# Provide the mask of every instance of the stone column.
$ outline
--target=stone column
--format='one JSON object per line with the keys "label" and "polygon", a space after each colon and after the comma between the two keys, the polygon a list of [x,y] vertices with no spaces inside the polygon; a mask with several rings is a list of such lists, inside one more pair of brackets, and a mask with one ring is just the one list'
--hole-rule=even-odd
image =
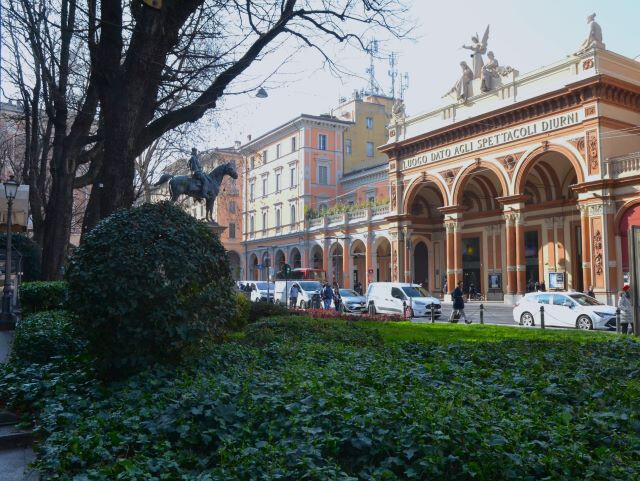
{"label": "stone column", "polygon": [[345,239],[342,241],[343,253],[343,261],[342,265],[343,273],[343,288],[351,288],[351,264],[350,260],[351,258],[350,247],[350,243],[349,239]]}
{"label": "stone column", "polygon": [[526,266],[524,242],[524,217],[520,212],[515,215],[515,230],[516,252],[517,294],[522,295],[526,294]]}
{"label": "stone column", "polygon": [[324,240],[323,241],[323,269],[326,274],[328,280],[331,281],[329,269],[330,261],[329,246],[330,246],[329,242],[331,242],[327,239],[326,239]]}
{"label": "stone column", "polygon": [[459,282],[463,280],[463,272],[462,251],[461,222],[455,221],[454,224],[454,236],[453,240],[454,248],[455,279],[455,286]]}
{"label": "stone column", "polygon": [[588,289],[589,285],[591,285],[591,258],[590,225],[588,213],[589,206],[579,206],[581,214],[581,236],[582,258],[582,272],[584,289]]}
{"label": "stone column", "polygon": [[516,244],[515,231],[514,218],[513,214],[505,214],[506,234],[505,245],[506,249],[507,271],[507,284],[506,293],[509,295],[515,295],[517,288],[516,263]]}
{"label": "stone column", "polygon": [[415,248],[411,239],[413,231],[409,229],[405,228],[404,233],[404,245],[405,249],[404,256],[404,274],[405,282],[413,282],[413,274],[412,267],[413,251],[408,248],[411,243],[411,249]]}
{"label": "stone column", "polygon": [[375,269],[373,261],[373,234],[370,230],[366,235],[366,242],[365,265],[365,278],[362,282],[363,288],[366,292],[369,282],[370,278],[369,270],[373,272],[371,275],[371,281],[375,281]]}
{"label": "stone column", "polygon": [[545,250],[547,257],[547,269],[545,273],[545,277],[543,280],[546,285],[547,279],[546,272],[554,272],[556,269],[556,255],[555,251],[556,247],[555,234],[555,220],[553,217],[544,220],[545,229],[546,233],[546,239]]}
{"label": "stone column", "polygon": [[446,233],[446,261],[445,265],[447,278],[447,293],[451,293],[455,285],[455,271],[454,238],[454,223],[450,221],[445,223]]}

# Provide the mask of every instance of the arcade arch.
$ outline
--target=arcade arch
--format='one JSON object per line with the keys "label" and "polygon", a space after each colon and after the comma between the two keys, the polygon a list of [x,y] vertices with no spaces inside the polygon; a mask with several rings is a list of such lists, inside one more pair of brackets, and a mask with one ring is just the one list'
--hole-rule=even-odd
{"label": "arcade arch", "polygon": [[466,212],[488,212],[501,210],[496,198],[508,195],[508,186],[503,174],[498,167],[488,162],[479,162],[471,165],[463,170],[459,177],[453,193],[453,205],[459,205],[463,207]]}
{"label": "arcade arch", "polygon": [[252,253],[249,258],[248,279],[246,280],[258,280],[260,273],[258,266],[259,263],[257,255],[254,253]]}
{"label": "arcade arch", "polygon": [[286,260],[285,254],[282,250],[278,249],[275,254],[274,259],[275,257],[275,262],[274,267],[277,273],[281,270],[283,264],[285,264]]}
{"label": "arcade arch", "polygon": [[312,269],[322,269],[323,267],[324,256],[322,247],[316,243],[311,250],[310,257],[310,261]]}
{"label": "arcade arch", "polygon": [[353,287],[358,282],[364,286],[366,278],[366,246],[362,240],[358,239],[352,242],[351,247],[351,255],[353,260],[352,264],[353,276]]}
{"label": "arcade arch", "polygon": [[335,243],[330,246],[329,252],[329,270],[328,277],[332,283],[337,282],[339,286],[343,286],[344,275],[343,274],[343,246],[339,243]]}
{"label": "arcade arch", "polygon": [[300,268],[301,266],[301,254],[298,248],[294,247],[290,252],[289,257],[289,263],[292,268]]}
{"label": "arcade arch", "polygon": [[375,256],[375,261],[374,280],[380,282],[388,282],[392,281],[391,268],[391,242],[385,237],[381,237],[376,239],[374,250]]}

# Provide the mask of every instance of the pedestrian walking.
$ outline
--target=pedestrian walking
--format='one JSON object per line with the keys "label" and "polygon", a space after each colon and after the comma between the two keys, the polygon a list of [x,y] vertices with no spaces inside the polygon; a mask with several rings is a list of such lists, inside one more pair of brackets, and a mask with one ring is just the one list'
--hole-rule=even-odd
{"label": "pedestrian walking", "polygon": [[299,289],[296,283],[291,286],[289,298],[290,298],[290,307],[297,307],[297,301],[299,293]]}
{"label": "pedestrian walking", "polygon": [[329,309],[331,308],[331,304],[333,300],[333,292],[331,288],[327,282],[323,290],[323,295],[324,309]]}
{"label": "pedestrian walking", "polygon": [[459,321],[463,319],[465,323],[469,323],[464,310],[464,294],[462,289],[463,283],[462,281],[459,281],[457,285],[452,294],[453,302],[453,309],[448,322],[457,322],[454,317],[458,316]]}
{"label": "pedestrian walking", "polygon": [[633,308],[628,294],[629,290],[629,285],[625,285],[622,291],[619,292],[618,308],[620,309],[620,316],[621,332],[624,334],[630,333],[629,334],[633,333]]}
{"label": "pedestrian walking", "polygon": [[341,297],[339,290],[339,288],[336,283],[336,285],[333,290],[333,295],[335,310],[339,312],[340,311],[340,307],[342,302]]}

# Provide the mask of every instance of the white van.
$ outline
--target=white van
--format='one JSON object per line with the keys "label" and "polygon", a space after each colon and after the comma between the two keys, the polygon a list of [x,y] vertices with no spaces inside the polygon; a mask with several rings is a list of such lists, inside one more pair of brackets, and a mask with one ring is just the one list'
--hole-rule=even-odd
{"label": "white van", "polygon": [[293,285],[297,286],[299,291],[297,301],[299,305],[295,306],[305,309],[313,306],[313,299],[314,295],[317,295],[319,300],[322,287],[321,283],[317,281],[301,280],[295,280],[283,281],[277,280],[275,283],[275,302],[287,305],[290,290]]}
{"label": "white van", "polygon": [[413,317],[429,317],[431,314],[431,304],[434,308],[434,318],[439,318],[441,314],[441,307],[439,299],[432,296],[424,289],[420,286],[416,284],[392,282],[376,282],[369,284],[367,292],[367,305],[369,314],[389,314],[404,315],[405,307],[411,307],[413,311]]}
{"label": "white van", "polygon": [[250,298],[252,302],[265,302],[268,300],[273,303],[275,286],[272,282],[261,281],[244,281],[245,288],[250,291]]}

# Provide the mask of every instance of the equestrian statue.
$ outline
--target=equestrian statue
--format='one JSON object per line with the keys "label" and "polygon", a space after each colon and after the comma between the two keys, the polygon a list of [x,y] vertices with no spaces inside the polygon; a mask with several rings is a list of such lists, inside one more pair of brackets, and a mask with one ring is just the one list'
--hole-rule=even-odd
{"label": "equestrian statue", "polygon": [[220,165],[209,173],[203,171],[197,155],[197,150],[193,147],[191,157],[188,162],[188,165],[192,176],[184,175],[173,176],[175,175],[164,173],[154,185],[157,186],[169,181],[170,200],[175,203],[182,194],[186,195],[193,198],[198,201],[206,200],[206,220],[215,224],[212,213],[215,200],[219,193],[221,184],[224,176],[229,175],[232,179],[237,179],[238,175],[233,164],[229,162]]}

